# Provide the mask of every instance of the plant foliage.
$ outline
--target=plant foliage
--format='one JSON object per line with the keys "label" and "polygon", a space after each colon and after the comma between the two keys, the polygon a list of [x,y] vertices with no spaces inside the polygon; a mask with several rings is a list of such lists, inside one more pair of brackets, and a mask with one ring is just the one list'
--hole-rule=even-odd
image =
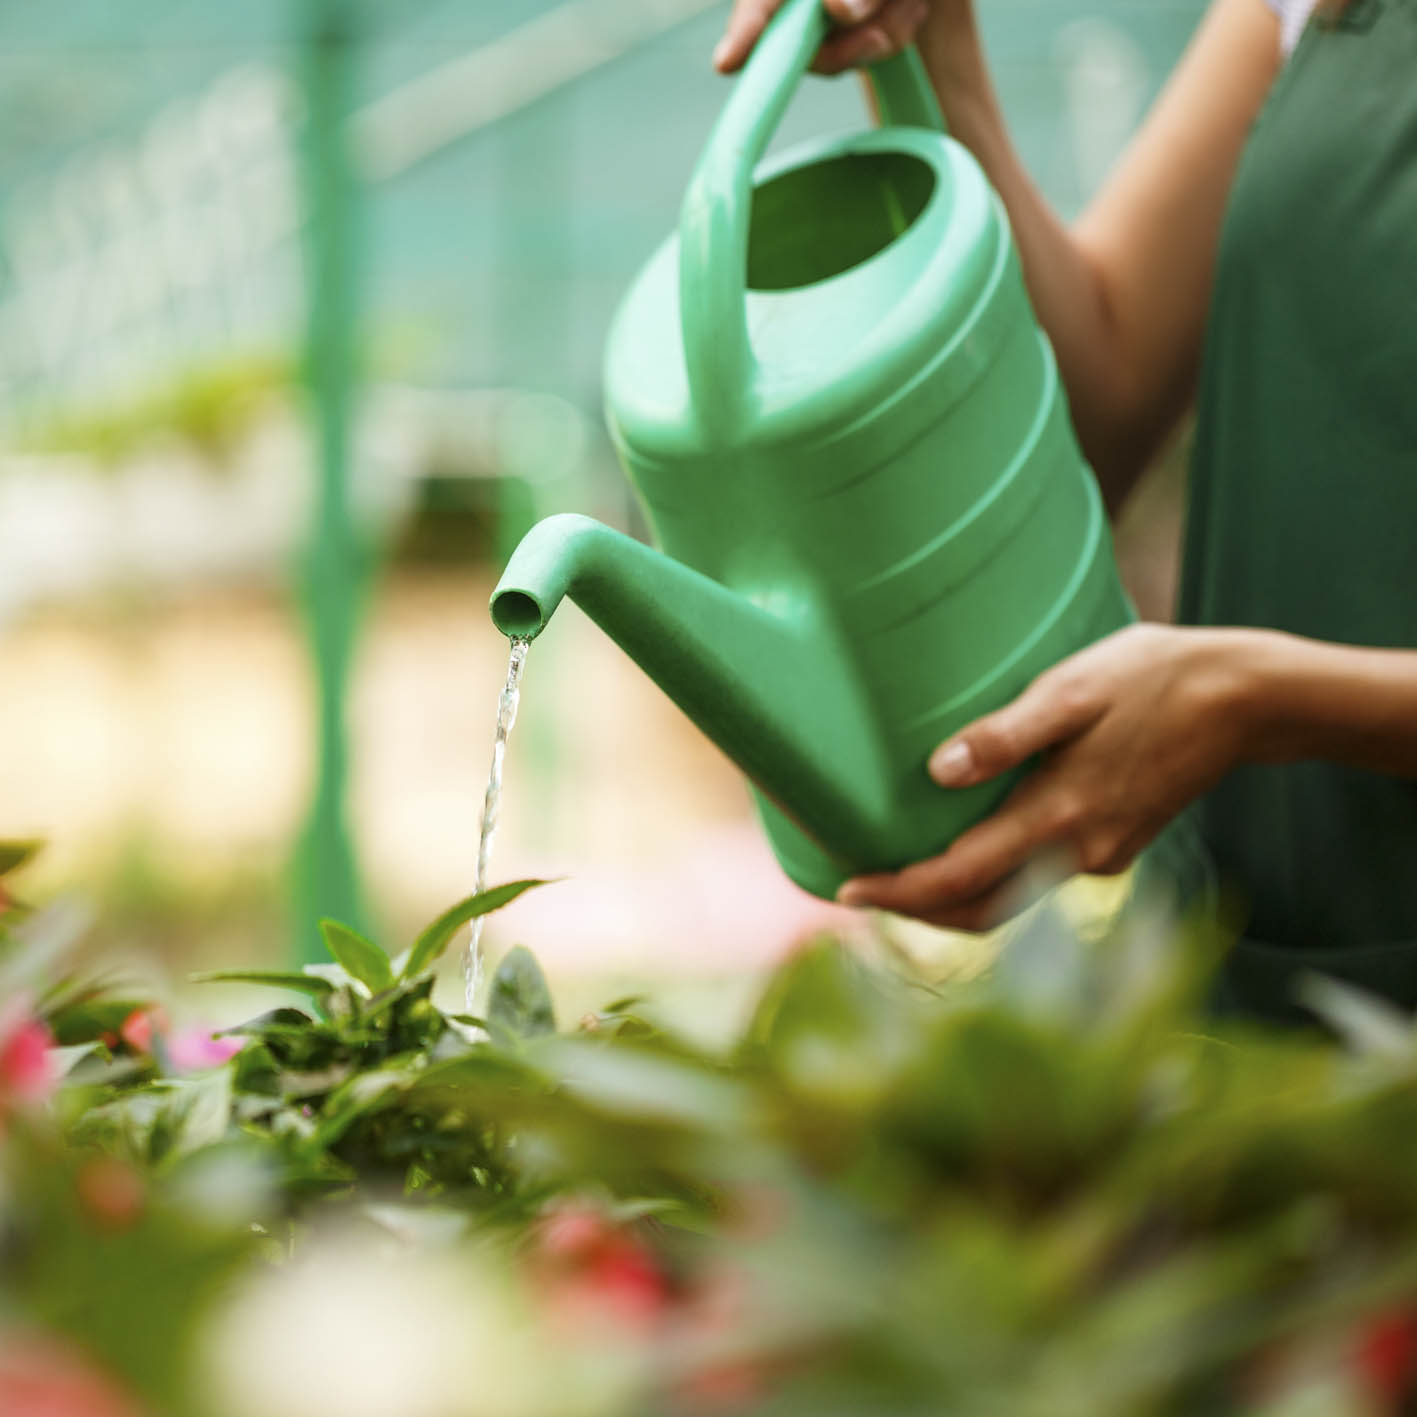
{"label": "plant foliage", "polygon": [[[798,953],[772,977],[743,1035],[726,1050],[693,1044],[638,1013],[632,999],[558,1032],[550,991],[530,951],[511,950],[493,976],[485,1020],[447,1014],[434,1003],[432,966],[460,924],[531,887],[524,881],[460,903],[422,933],[401,961],[339,925],[325,929],[333,962],[307,973],[216,976],[304,992],[226,1031],[241,1047],[223,1066],[184,1076],[122,1038],[138,1002],[72,986],[51,995],[50,1024],[67,1049],[58,1168],[116,1162],[171,1204],[226,1158],[264,1177],[264,1190],[241,1211],[260,1243],[300,1248],[334,1214],[487,1267],[490,1246],[559,1307],[589,1284],[593,1310],[638,1357],[610,1411],[685,1413],[730,1390],[735,1411],[794,1414],[1124,1417],[1284,1411],[1319,1352],[1334,1355],[1326,1411],[1397,1412],[1407,1370],[1363,1335],[1406,1333],[1417,1282],[1417,1037],[1408,1021],[1348,991],[1311,991],[1344,1039],[1221,1028],[1199,1012],[1217,942],[1204,931],[1165,929],[1135,912],[1104,940],[1084,944],[1045,912],[1016,934],[990,978],[938,995],[824,940]],[[180,1388],[124,1361],[121,1345],[42,1302],[46,1320],[83,1339],[159,1399]],[[576,1346],[547,1341],[550,1372]]]}

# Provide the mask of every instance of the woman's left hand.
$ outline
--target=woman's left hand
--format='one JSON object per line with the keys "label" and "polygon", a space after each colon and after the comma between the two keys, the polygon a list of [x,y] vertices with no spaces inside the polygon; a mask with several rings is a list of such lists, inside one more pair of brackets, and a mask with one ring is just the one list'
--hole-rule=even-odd
{"label": "woman's left hand", "polygon": [[1143,623],[1114,633],[1046,671],[1013,703],[972,723],[941,745],[930,759],[930,775],[945,788],[959,788],[989,780],[1042,753],[1043,759],[992,815],[963,834],[945,853],[892,874],[857,878],[843,886],[837,898],[850,905],[871,905],[957,929],[978,930],[997,924],[1017,898],[1015,878],[1026,866],[1051,859],[1070,870],[1112,875],[1125,869],[1172,818],[1246,756],[1254,729],[1251,691],[1256,631],[1184,629]]}

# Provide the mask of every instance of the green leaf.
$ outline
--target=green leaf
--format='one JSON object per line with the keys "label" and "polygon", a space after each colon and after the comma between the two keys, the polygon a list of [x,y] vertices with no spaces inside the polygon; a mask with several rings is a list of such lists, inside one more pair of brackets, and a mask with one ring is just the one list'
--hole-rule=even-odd
{"label": "green leaf", "polygon": [[189,975],[189,981],[194,983],[213,982],[245,983],[289,989],[305,993],[317,999],[326,997],[336,989],[335,983],[316,975],[297,972],[267,971],[215,971]]}
{"label": "green leaf", "polygon": [[600,1016],[605,1017],[628,1013],[647,1000],[647,996],[643,994],[630,994],[618,998],[602,1006],[597,1012]]}
{"label": "green leaf", "polygon": [[334,920],[324,919],[320,921],[320,929],[326,945],[334,959],[351,975],[375,994],[391,987],[395,981],[389,957],[381,947],[348,927]]}
{"label": "green leaf", "polygon": [[312,1098],[325,1095],[342,1086],[356,1076],[354,1063],[333,1063],[315,1070],[285,1068],[280,1071],[277,1080],[277,1086],[282,1096],[290,1098]]}
{"label": "green leaf", "polygon": [[44,844],[38,840],[0,840],[0,877],[22,866],[35,856]]}
{"label": "green leaf", "polygon": [[49,1056],[58,1077],[67,1078],[77,1065],[96,1052],[101,1047],[97,1041],[89,1041],[69,1046],[51,1048]]}
{"label": "green leaf", "polygon": [[52,978],[63,960],[80,942],[92,919],[90,908],[75,899],[59,899],[37,912],[27,914],[13,930],[8,929],[16,912],[10,912],[6,919],[5,951],[0,958],[0,998],[19,992],[31,993],[46,980]]}
{"label": "green leaf", "polygon": [[335,1145],[348,1130],[364,1117],[383,1110],[418,1082],[421,1070],[405,1060],[379,1069],[359,1073],[345,1079],[330,1093],[313,1138],[322,1148]]}
{"label": "green leaf", "polygon": [[491,1024],[501,1026],[522,1038],[555,1033],[554,1007],[544,975],[534,955],[523,946],[515,946],[501,961],[492,979],[489,997],[488,1019]]}
{"label": "green leaf", "polygon": [[232,1109],[232,1074],[229,1068],[221,1068],[199,1078],[177,1080],[171,1084],[176,1111],[176,1127],[172,1146],[174,1154],[183,1155],[219,1142],[226,1136]]}
{"label": "green leaf", "polygon": [[103,1035],[117,1033],[126,1019],[134,1012],[150,1007],[151,1001],[143,998],[90,998],[49,1016],[48,1022],[57,1043],[65,1047],[98,1041]]}
{"label": "green leaf", "polygon": [[233,1060],[232,1069],[235,1088],[244,1094],[258,1094],[266,1097],[279,1095],[279,1068],[268,1046],[263,1042],[254,1042],[246,1046]]}
{"label": "green leaf", "polygon": [[618,1119],[740,1136],[747,1124],[751,1096],[737,1080],[694,1061],[666,1055],[651,1048],[563,1036],[536,1043],[532,1059],[555,1076],[559,1093],[598,1114]]}
{"label": "green leaf", "polygon": [[827,1105],[865,1110],[884,1095],[908,1059],[914,1033],[908,1000],[888,991],[887,977],[867,969],[841,945],[829,942],[802,950],[779,969],[759,1004],[751,1029],[775,1075],[796,1095]]}
{"label": "green leaf", "polygon": [[120,1150],[133,1160],[149,1163],[159,1160],[165,1145],[162,1134],[170,1109],[170,1097],[164,1092],[150,1089],[117,1097],[111,1102],[92,1108],[81,1119],[74,1135],[82,1142],[95,1142],[107,1148]]}
{"label": "green leaf", "polygon": [[254,1018],[214,1033],[213,1037],[289,1038],[294,1037],[302,1038],[318,1028],[315,1020],[301,1010],[289,1007],[280,1007],[268,1011]]}
{"label": "green leaf", "polygon": [[422,931],[415,941],[401,970],[401,977],[408,978],[426,971],[439,958],[461,926],[469,921],[500,909],[528,890],[550,883],[542,879],[524,879],[493,888],[464,899],[448,909]]}
{"label": "green leaf", "polygon": [[490,1044],[479,1044],[468,1052],[432,1063],[419,1073],[415,1086],[418,1096],[423,1099],[447,1096],[458,1108],[496,1111],[517,1104],[518,1095],[529,1093],[541,1094],[551,1087],[550,1079],[525,1058],[497,1050]]}

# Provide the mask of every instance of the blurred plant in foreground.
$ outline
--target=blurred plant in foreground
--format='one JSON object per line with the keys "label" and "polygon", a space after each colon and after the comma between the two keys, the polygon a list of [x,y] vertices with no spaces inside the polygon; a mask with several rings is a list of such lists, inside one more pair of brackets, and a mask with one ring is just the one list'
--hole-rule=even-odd
{"label": "blurred plant in foreground", "polygon": [[284,990],[287,1001],[225,1033],[216,1053],[192,1053],[149,1001],[61,979],[62,912],[11,910],[0,955],[6,997],[30,1001],[0,1035],[4,1097],[0,1384],[7,1415],[84,1417],[563,1417],[717,1413],[1100,1417],[1401,1412],[1412,1401],[1417,1309],[1417,1032],[1381,1005],[1326,984],[1311,996],[1345,1047],[1319,1035],[1269,1035],[1204,1021],[1200,1005],[1219,947],[1211,931],[1167,926],[1136,907],[1102,940],[1087,943],[1044,910],[1017,931],[989,976],[942,992],[863,963],[829,940],[802,951],[772,978],[744,1035],[717,1051],[665,1031],[642,1002],[626,998],[561,1032],[535,958],[514,949],[496,971],[485,1019],[443,1013],[432,1000],[433,967],[463,924],[538,883],[516,882],[455,905],[397,956],[334,922],[324,932],[333,961],[297,973],[230,976]]}

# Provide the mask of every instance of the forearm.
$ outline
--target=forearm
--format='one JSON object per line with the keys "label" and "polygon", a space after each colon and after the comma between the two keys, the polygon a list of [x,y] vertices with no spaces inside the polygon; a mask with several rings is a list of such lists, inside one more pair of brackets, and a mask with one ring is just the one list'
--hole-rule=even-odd
{"label": "forearm", "polygon": [[1240,710],[1249,726],[1246,756],[1255,761],[1293,761],[1315,759],[1341,762],[1394,776],[1417,778],[1417,650],[1373,649],[1328,643],[1270,631],[1235,631],[1231,655],[1243,667]]}
{"label": "forearm", "polygon": [[917,39],[952,132],[976,155],[1006,204],[1035,310],[1056,351],[1077,434],[1114,509],[1176,425],[1192,396],[1204,333],[1222,216],[1244,141],[1277,69],[1277,20],[1262,0],[1214,0],[1162,95],[1086,212],[1071,228],[1060,220],[1029,178],[1012,144],[989,76],[970,0],[935,0]]}
{"label": "forearm", "polygon": [[1109,505],[1119,505],[1146,461],[1147,451],[1137,449],[1135,433],[1120,414],[1124,403],[1119,390],[1119,372],[1127,365],[1101,275],[1087,250],[1056,214],[1028,174],[1010,138],[987,66],[971,5],[954,0],[940,0],[920,32],[917,41],[952,135],[973,153],[1005,203],[1034,309],[1054,348],[1078,437],[1098,476]]}

